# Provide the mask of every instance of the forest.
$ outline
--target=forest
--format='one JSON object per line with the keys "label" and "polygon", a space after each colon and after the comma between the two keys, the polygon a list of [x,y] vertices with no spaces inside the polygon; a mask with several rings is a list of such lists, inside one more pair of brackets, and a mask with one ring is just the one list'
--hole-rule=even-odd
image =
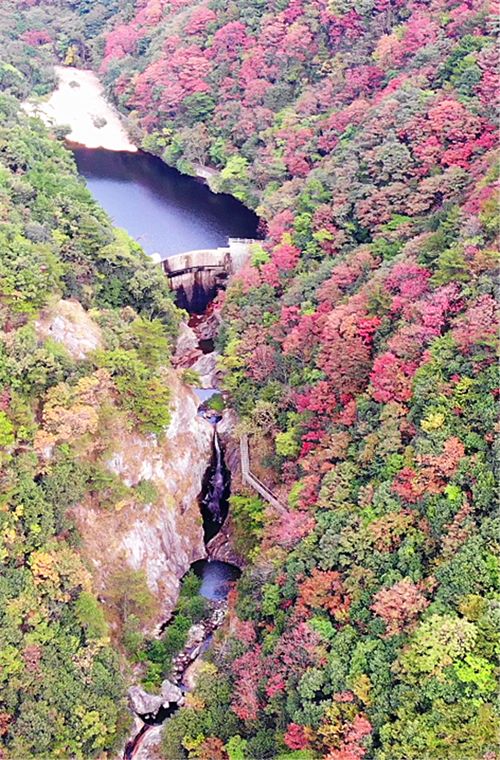
{"label": "forest", "polygon": [[[3,70],[13,75],[0,96],[0,262],[2,338],[0,348],[0,411],[1,473],[0,548],[2,567],[0,582],[0,734],[10,758],[95,757],[119,749],[128,721],[125,703],[125,669],[110,638],[109,622],[93,590],[91,574],[79,555],[79,539],[68,511],[79,501],[88,500],[107,510],[122,500],[145,498],[139,487],[133,492],[102,467],[113,419],[122,418],[131,426],[161,433],[168,418],[168,389],[162,382],[157,368],[159,357],[168,356],[180,319],[162,275],[133,241],[116,232],[80,181],[73,160],[62,145],[49,136],[39,121],[20,115],[18,98],[26,86],[22,73],[6,62]],[[91,312],[105,336],[105,347],[79,362],[48,335],[41,335],[39,318],[42,310],[55,305],[61,297],[74,299]],[[117,616],[125,602],[139,617],[147,613],[152,601],[144,596],[144,580],[122,572],[111,584],[106,609]]]}
{"label": "forest", "polygon": [[[2,447],[2,612],[0,728],[9,757],[112,757],[125,730],[124,673],[64,512],[80,499],[124,499],[104,477],[92,448],[96,430],[104,441],[108,415],[127,415],[132,425],[160,435],[168,414],[167,393],[158,376],[158,352],[172,345],[180,318],[159,275],[132,241],[114,230],[77,178],[69,154],[36,121],[19,115],[17,102],[33,91],[41,95],[53,87],[53,61],[95,68],[141,146],[187,174],[209,165],[214,191],[230,193],[258,212],[265,232],[249,263],[217,300],[223,323],[218,340],[226,394],[251,439],[255,469],[288,507],[278,514],[245,489],[231,498],[236,540],[248,563],[230,599],[230,611],[188,704],[164,725],[163,760],[496,760],[498,636],[500,623],[495,439],[498,393],[495,282],[498,237],[495,25],[489,4],[480,0],[210,0],[198,3],[191,0],[7,0],[0,12],[2,48],[0,145],[2,318],[0,424]],[[55,345],[37,340],[35,324],[40,309],[60,295],[75,297],[105,328],[106,348],[77,365]],[[47,469],[42,459],[46,445],[58,450]],[[114,606],[119,607],[123,584],[117,584]]]}

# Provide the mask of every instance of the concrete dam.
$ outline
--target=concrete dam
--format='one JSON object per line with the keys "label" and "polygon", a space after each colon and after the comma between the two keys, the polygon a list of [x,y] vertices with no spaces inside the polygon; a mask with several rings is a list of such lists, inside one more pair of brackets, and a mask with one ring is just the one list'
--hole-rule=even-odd
{"label": "concrete dam", "polygon": [[229,238],[227,247],[220,247],[213,249],[197,250],[175,255],[165,259],[160,262],[165,273],[169,279],[172,290],[176,291],[176,301],[179,306],[188,310],[192,313],[201,313],[205,310],[207,303],[215,297],[219,289],[224,287],[229,276],[241,270],[249,258],[251,246],[259,241],[253,239]]}

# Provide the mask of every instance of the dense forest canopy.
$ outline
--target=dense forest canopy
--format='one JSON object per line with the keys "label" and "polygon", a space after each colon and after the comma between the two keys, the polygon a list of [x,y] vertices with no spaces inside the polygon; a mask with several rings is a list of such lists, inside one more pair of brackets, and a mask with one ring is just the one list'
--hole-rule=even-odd
{"label": "dense forest canopy", "polygon": [[[232,498],[236,538],[249,563],[231,599],[231,615],[189,705],[165,725],[163,752],[166,760],[286,760],[495,760],[495,676],[499,612],[494,439],[497,393],[494,275],[497,237],[494,22],[481,0],[334,0],[211,0],[198,4],[181,0],[12,2],[2,3],[2,33],[7,36],[1,83],[19,97],[51,87],[51,60],[94,66],[143,146],[189,174],[199,163],[219,170],[213,187],[231,193],[259,211],[267,225],[266,238],[221,300],[223,323],[219,340],[226,391],[251,436],[254,466],[288,506],[278,515],[244,490]],[[129,242],[119,241],[77,180],[66,154],[35,123],[16,116],[14,100],[2,99],[2,265],[5,362],[0,423],[6,449],[3,484],[7,573],[2,583],[6,638],[2,643],[3,673],[10,674],[0,721],[12,758],[55,747],[89,756],[112,746],[119,715],[113,657],[88,620],[99,619],[96,606],[82,619],[86,581],[70,539],[55,541],[64,529],[60,509],[79,496],[62,492],[60,467],[76,468],[81,489],[89,488],[81,441],[56,441],[62,452],[48,473],[39,469],[33,442],[41,425],[37,409],[56,384],[65,384],[68,406],[77,402],[83,380],[104,372],[120,402],[121,351],[131,351],[130,336],[115,335],[115,349],[88,362],[85,376],[48,344],[34,352],[33,319],[49,293],[69,293],[104,313],[111,330],[116,309],[133,308],[130,324],[155,317],[172,332],[176,314],[134,282],[136,266],[147,266]],[[49,683],[64,652],[73,647],[67,674],[87,728],[72,731]],[[98,685],[82,683],[77,654],[96,663]],[[84,711],[90,690],[102,696],[97,718]],[[140,381],[141,402],[123,413],[135,414],[149,391]],[[43,723],[45,745],[33,744]],[[50,735],[46,715],[59,716]],[[112,267],[114,286],[100,276]],[[135,422],[155,426],[155,417]],[[106,736],[94,727],[106,722]]]}

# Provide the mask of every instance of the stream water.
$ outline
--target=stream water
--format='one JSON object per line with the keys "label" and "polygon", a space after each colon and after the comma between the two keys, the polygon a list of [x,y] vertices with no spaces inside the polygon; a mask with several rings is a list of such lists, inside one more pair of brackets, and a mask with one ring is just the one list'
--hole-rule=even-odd
{"label": "stream water", "polygon": [[194,571],[201,579],[202,583],[200,591],[201,595],[212,601],[220,601],[226,599],[232,584],[237,580],[240,575],[240,571],[236,566],[229,563],[216,560],[200,560],[191,566]]}
{"label": "stream water", "polygon": [[[205,624],[205,633],[198,650],[191,653],[191,649],[185,647],[178,656],[183,658],[170,677],[174,683],[180,686],[183,691],[189,690],[183,679],[189,665],[202,655],[210,645],[213,633],[225,618],[224,605],[231,587],[241,574],[240,568],[232,564],[209,558],[195,561],[190,567],[201,581],[200,594],[209,601],[213,610],[211,618]],[[203,524],[205,545],[219,532],[228,514],[231,477],[228,469],[225,464],[222,446],[217,430],[217,425],[213,424],[214,432],[212,458],[204,479],[199,500]],[[134,760],[151,729],[161,724],[181,708],[176,702],[165,703],[157,712],[146,715],[139,715],[143,725],[136,735],[125,745],[123,760]],[[175,610],[172,616],[161,628],[162,635],[175,617]],[[221,615],[216,623],[213,616]]]}

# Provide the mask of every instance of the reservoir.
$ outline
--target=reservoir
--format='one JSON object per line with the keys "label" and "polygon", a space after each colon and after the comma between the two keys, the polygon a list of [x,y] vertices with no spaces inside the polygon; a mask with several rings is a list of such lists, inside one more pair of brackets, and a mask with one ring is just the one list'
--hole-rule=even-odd
{"label": "reservoir", "polygon": [[85,179],[89,189],[97,201],[107,212],[116,226],[123,228],[139,243],[148,254],[159,253],[162,259],[181,252],[214,248],[227,245],[227,237],[253,238],[257,236],[258,217],[237,200],[225,194],[213,194],[201,180],[180,174],[177,170],[168,167],[158,158],[140,151],[135,153],[76,147],[73,151],[79,172]]}

